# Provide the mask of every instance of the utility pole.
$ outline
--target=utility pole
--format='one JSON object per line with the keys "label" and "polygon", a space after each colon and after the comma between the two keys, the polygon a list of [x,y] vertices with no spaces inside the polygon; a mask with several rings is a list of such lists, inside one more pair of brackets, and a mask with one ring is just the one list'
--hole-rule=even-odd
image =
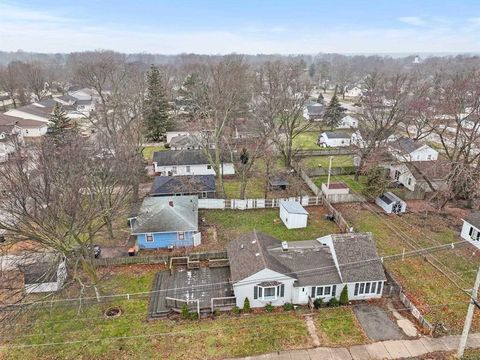
{"label": "utility pole", "polygon": [[327,188],[329,191],[330,180],[331,172],[332,162],[333,156],[330,156],[329,163],[328,175],[327,184]]}
{"label": "utility pole", "polygon": [[477,272],[476,279],[471,294],[471,300],[468,308],[464,326],[460,340],[458,349],[457,354],[457,359],[461,359],[463,356],[467,341],[468,336],[473,318],[474,312],[476,306],[477,295],[480,284],[480,266]]}

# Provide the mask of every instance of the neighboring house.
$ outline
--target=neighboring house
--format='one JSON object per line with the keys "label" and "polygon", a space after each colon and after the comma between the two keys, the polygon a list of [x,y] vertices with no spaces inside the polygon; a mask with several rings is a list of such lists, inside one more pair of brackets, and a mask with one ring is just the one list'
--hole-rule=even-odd
{"label": "neighboring house", "polygon": [[375,202],[379,206],[388,214],[392,213],[397,214],[404,213],[406,210],[406,203],[392,192],[387,192],[376,198]]}
{"label": "neighboring house", "polygon": [[185,136],[191,135],[191,132],[187,131],[177,130],[179,131],[174,130],[176,131],[168,131],[165,133],[166,139],[166,143],[169,144],[170,144],[171,140],[176,137]]}
{"label": "neighboring house", "polygon": [[280,217],[283,222],[288,229],[304,228],[307,226],[308,216],[308,212],[304,209],[300,203],[295,201],[291,201],[281,200],[279,208],[280,208]]}
{"label": "neighboring house", "polygon": [[0,107],[6,110],[6,108],[14,104],[13,99],[12,99],[7,95],[0,95]]}
{"label": "neighboring house", "polygon": [[13,154],[17,150],[17,146],[24,145],[24,142],[21,128],[14,124],[12,125],[2,125],[0,122],[0,163],[8,160],[9,155]]}
{"label": "neighboring house", "polygon": [[[199,150],[205,148],[199,138],[195,135],[187,134],[189,135],[182,135],[173,137],[170,141],[170,150]],[[214,145],[212,143],[209,148],[214,149]]]}
{"label": "neighboring house", "polygon": [[357,86],[353,86],[355,87],[349,89],[346,91],[345,92],[345,96],[348,97],[360,97],[363,93],[362,89]]}
{"label": "neighboring house", "polygon": [[307,105],[304,111],[304,118],[308,120],[317,121],[322,119],[323,118],[324,110],[324,105],[319,103],[313,103],[315,104]]}
{"label": "neighboring house", "polygon": [[316,298],[321,298],[328,302],[332,297],[339,298],[343,288],[347,285],[349,300],[360,300],[380,298],[386,277],[371,233],[332,234],[315,240],[297,241],[291,243],[281,242],[270,236],[253,231],[229,242],[227,249],[234,292],[237,306],[242,308],[245,298],[249,299],[251,307],[256,308],[271,304],[278,307],[286,303],[303,305]]}
{"label": "neighboring house", "polygon": [[7,115],[17,117],[25,119],[34,120],[43,122],[48,123],[50,118],[52,114],[54,105],[50,106],[46,106],[45,104],[38,103],[35,103],[24,106],[18,107],[19,108],[9,110],[4,114]]}
{"label": "neighboring house", "polygon": [[351,142],[351,136],[347,133],[335,131],[322,132],[318,140],[318,145],[322,147],[345,147],[350,146]]}
{"label": "neighboring house", "polygon": [[465,219],[462,219],[463,223],[461,234],[461,238],[468,241],[475,246],[480,249],[480,211],[474,211],[468,215]]}
{"label": "neighboring house", "polygon": [[347,129],[358,128],[358,120],[355,118],[349,115],[345,115],[341,120],[337,128],[342,129]]}
{"label": "neighboring house", "polygon": [[389,143],[390,152],[394,157],[400,161],[405,162],[416,161],[433,161],[438,159],[438,152],[429,146],[418,141],[414,141],[408,138],[402,137],[395,141]]}
{"label": "neighboring house", "polygon": [[[185,150],[181,151],[164,151],[154,152],[153,161],[154,172],[159,174],[162,176],[197,175],[215,175],[215,172],[212,166],[209,162],[207,156],[203,150]],[[222,166],[223,175],[235,175],[234,163],[226,159]]]}
{"label": "neighboring house", "polygon": [[20,117],[11,116],[4,114],[0,114],[0,125],[8,125],[6,126],[15,125],[21,129],[21,138],[30,138],[41,137],[47,133],[48,126],[47,122],[28,119],[24,119]]}
{"label": "neighboring house", "polygon": [[149,197],[145,198],[141,206],[137,215],[130,220],[131,232],[136,238],[137,246],[141,249],[151,249],[198,246],[201,242],[201,234],[198,229],[198,196],[163,196],[161,197]]}
{"label": "neighboring house", "polygon": [[216,191],[216,183],[214,175],[193,175],[187,176],[174,176],[170,177],[164,176],[156,176],[154,182],[152,185],[149,195],[152,196],[168,196],[191,195],[198,195],[198,198],[214,198]]}
{"label": "neighboring house", "polygon": [[[16,273],[20,278],[20,282],[17,283],[14,290],[29,293],[35,293],[54,292],[60,290],[65,282],[67,277],[67,271],[64,257],[57,253],[36,248],[36,246],[25,241],[14,244],[5,244],[1,246],[2,255],[0,257],[0,278],[9,273]],[[2,280],[3,289],[0,290],[5,290],[6,281]],[[22,288],[18,288],[20,283]]]}
{"label": "neighboring house", "polygon": [[393,163],[385,166],[389,171],[391,179],[404,186],[411,191],[420,190],[427,192],[432,191],[426,179],[430,182],[435,190],[444,189],[447,184],[446,180],[450,170],[450,166],[445,161],[437,160],[435,161],[416,161],[401,163]]}
{"label": "neighboring house", "polygon": [[[367,145],[362,135],[362,133],[361,129],[356,130],[351,136],[351,144],[357,146],[361,148],[365,147]],[[386,134],[385,138],[380,141],[377,141],[377,146],[381,146],[385,143],[389,143],[396,140],[397,138],[393,132],[389,132],[391,133]]]}

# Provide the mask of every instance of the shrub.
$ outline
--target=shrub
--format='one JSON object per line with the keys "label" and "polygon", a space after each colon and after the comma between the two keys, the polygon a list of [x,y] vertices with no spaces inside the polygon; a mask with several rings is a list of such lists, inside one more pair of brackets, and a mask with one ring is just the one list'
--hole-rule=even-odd
{"label": "shrub", "polygon": [[170,148],[170,144],[169,143],[165,143],[164,146],[165,149],[169,149]]}
{"label": "shrub", "polygon": [[187,305],[185,304],[184,304],[181,309],[181,317],[184,319],[189,319],[190,317],[190,313]]}
{"label": "shrub", "polygon": [[323,307],[323,299],[319,298],[316,298],[313,303],[314,304],[314,308],[317,309],[321,309],[319,308]]}
{"label": "shrub", "polygon": [[213,314],[216,318],[217,317],[221,315],[221,311],[219,309],[215,309],[213,312]]}
{"label": "shrub", "polygon": [[189,315],[189,319],[192,320],[198,320],[199,316],[197,312],[191,312]]}
{"label": "shrub", "polygon": [[243,311],[247,313],[250,312],[250,303],[248,297],[246,297],[244,301],[243,310]]}
{"label": "shrub", "polygon": [[340,305],[347,305],[349,301],[348,294],[348,290],[347,286],[343,286],[345,287],[343,288],[340,296],[340,300],[339,301]]}
{"label": "shrub", "polygon": [[329,301],[327,305],[330,307],[335,307],[339,306],[339,301],[334,297],[332,297]]}
{"label": "shrub", "polygon": [[268,303],[265,307],[265,310],[268,312],[272,312],[274,310],[274,306],[273,305],[269,303],[269,305]]}
{"label": "shrub", "polygon": [[294,310],[294,305],[290,303],[286,303],[283,305],[283,309],[286,311],[290,311]]}
{"label": "shrub", "polygon": [[240,308],[236,306],[234,306],[231,310],[233,314],[238,315],[240,312]]}

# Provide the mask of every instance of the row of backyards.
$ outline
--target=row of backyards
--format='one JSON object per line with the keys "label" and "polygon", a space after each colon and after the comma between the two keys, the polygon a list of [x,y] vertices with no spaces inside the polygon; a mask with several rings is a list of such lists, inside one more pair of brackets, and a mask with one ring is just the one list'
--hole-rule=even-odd
{"label": "row of backyards", "polygon": [[[222,315],[214,318],[198,320],[182,320],[176,321],[166,320],[146,321],[148,300],[139,298],[131,300],[119,300],[113,303],[85,306],[79,315],[77,306],[54,306],[23,315],[15,320],[15,325],[2,328],[3,345],[12,346],[1,349],[1,358],[22,359],[47,359],[56,358],[75,359],[81,357],[87,359],[108,359],[133,357],[137,358],[186,359],[219,359],[227,357],[245,356],[288,349],[308,347],[312,345],[302,313],[297,311],[286,311],[256,314]],[[316,312],[314,316],[319,338],[324,346],[343,346],[363,343],[367,340],[350,307],[342,308],[325,308]],[[150,291],[154,275],[160,268],[153,266],[127,266],[122,268],[102,269],[103,285],[103,293],[129,293]],[[123,313],[120,317],[113,319],[105,319],[102,312],[113,305],[120,307]],[[47,343],[60,343],[52,346],[37,346]],[[32,345],[32,347],[13,348],[20,345]],[[74,289],[66,289],[71,297]]]}

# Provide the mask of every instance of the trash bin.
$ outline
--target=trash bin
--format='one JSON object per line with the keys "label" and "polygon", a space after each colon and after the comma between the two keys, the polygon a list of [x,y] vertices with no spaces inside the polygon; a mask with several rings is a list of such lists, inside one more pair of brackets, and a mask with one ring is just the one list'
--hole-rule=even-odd
{"label": "trash bin", "polygon": [[133,248],[129,248],[128,251],[128,255],[131,256],[135,256],[135,248],[131,247]]}

